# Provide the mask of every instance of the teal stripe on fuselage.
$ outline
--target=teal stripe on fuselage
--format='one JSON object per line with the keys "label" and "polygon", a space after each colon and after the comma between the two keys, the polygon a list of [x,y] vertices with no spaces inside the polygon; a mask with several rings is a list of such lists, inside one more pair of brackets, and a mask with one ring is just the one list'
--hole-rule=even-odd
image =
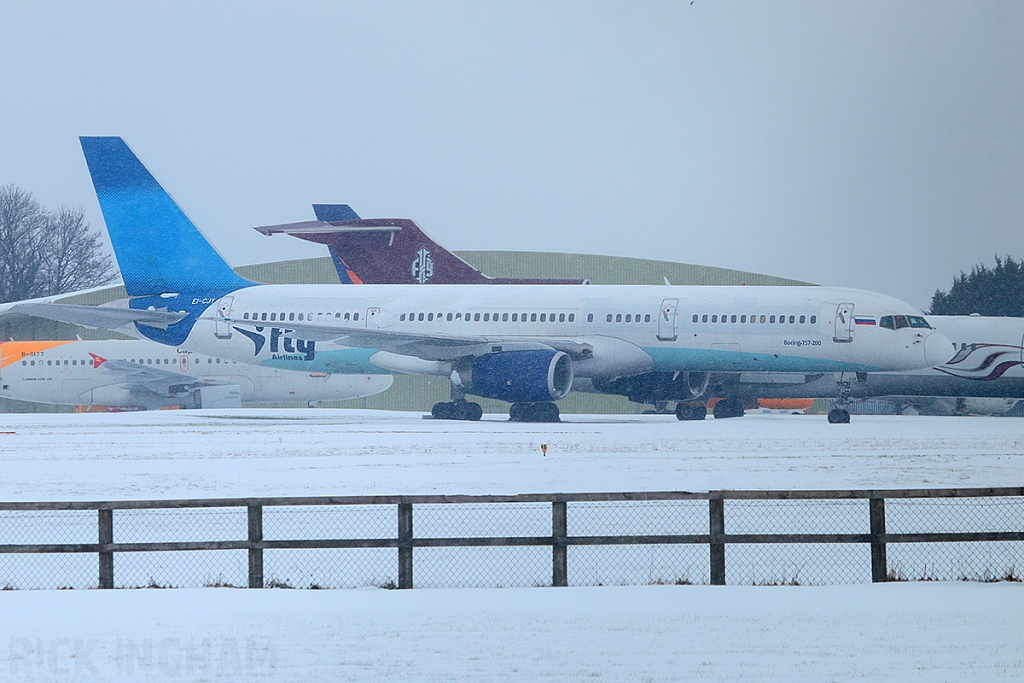
{"label": "teal stripe on fuselage", "polygon": [[691,371],[729,372],[877,372],[882,368],[866,365],[835,360],[779,355],[768,353],[751,353],[736,351],[675,348],[643,347],[644,351],[650,355],[654,362],[654,370],[660,372],[674,372],[683,369]]}
{"label": "teal stripe on fuselage", "polygon": [[374,349],[366,349],[352,348],[350,349],[339,349],[317,350],[314,359],[309,361],[302,359],[300,354],[280,354],[283,358],[261,361],[262,366],[280,369],[329,374],[394,374],[376,367],[369,362],[369,357],[378,351]]}

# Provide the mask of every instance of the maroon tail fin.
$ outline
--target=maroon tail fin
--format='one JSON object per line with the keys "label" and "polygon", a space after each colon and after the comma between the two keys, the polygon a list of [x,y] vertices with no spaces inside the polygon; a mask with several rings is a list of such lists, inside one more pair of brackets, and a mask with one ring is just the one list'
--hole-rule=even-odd
{"label": "maroon tail fin", "polygon": [[313,205],[319,220],[285,225],[258,227],[258,231],[267,235],[283,233],[328,246],[342,282],[374,284],[483,284],[491,283],[512,284],[582,284],[581,280],[490,278],[431,239],[414,221],[407,219],[377,219],[327,220],[336,216],[357,215],[346,205]]}

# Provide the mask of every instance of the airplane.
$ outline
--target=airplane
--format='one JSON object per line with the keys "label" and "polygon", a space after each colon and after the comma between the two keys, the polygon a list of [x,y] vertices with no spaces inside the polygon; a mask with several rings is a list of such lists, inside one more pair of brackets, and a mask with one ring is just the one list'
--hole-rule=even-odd
{"label": "airplane", "polygon": [[60,405],[99,405],[116,408],[149,410],[168,407],[185,408],[238,408],[244,402],[299,402],[315,405],[322,401],[360,398],[382,392],[392,385],[391,375],[303,373],[237,362],[194,353],[146,340],[104,340],[100,341],[28,341],[0,343],[0,397],[29,402]]}
{"label": "airplane", "polygon": [[[764,398],[828,398],[837,381],[846,382],[850,399],[883,398],[908,407],[915,407],[920,412],[973,412],[998,412],[1004,412],[1016,402],[1009,399],[1024,399],[1024,318],[972,316],[929,316],[929,323],[955,342],[956,354],[946,362],[935,367],[904,372],[854,373],[839,377],[829,374],[744,373],[715,387],[716,394],[741,399]],[[932,397],[950,399],[944,402],[924,402],[915,397]],[[880,320],[881,324],[897,326],[905,323],[895,318],[891,320]],[[1007,399],[1007,401],[987,401],[987,399]],[[975,399],[974,403],[957,399]]]}
{"label": "airplane", "polygon": [[[124,327],[160,343],[245,363],[275,362],[288,369],[327,372],[338,366],[358,367],[360,372],[419,374],[449,378],[453,400],[434,405],[434,418],[480,420],[482,408],[465,397],[478,396],[510,402],[510,420],[559,421],[558,401],[569,393],[577,378],[595,383],[658,372],[698,397],[712,372],[873,372],[911,370],[941,364],[954,354],[953,344],[910,305],[892,297],[861,290],[825,287],[494,285],[261,285],[238,277],[119,137],[82,137],[81,142],[129,297],[116,305],[97,307],[42,303],[16,303],[9,310],[72,323],[115,330]],[[908,326],[889,330],[876,324],[881,317],[905,315]],[[849,422],[849,412],[840,406],[830,411],[829,422]],[[679,404],[677,418],[692,418],[687,405]]]}
{"label": "airplane", "polygon": [[[819,373],[711,373],[706,391],[695,399],[687,387],[656,373],[596,382],[577,381],[573,390],[625,395],[635,402],[656,405],[663,413],[669,400],[691,401],[691,410],[713,397],[734,400],[714,404],[717,418],[743,416],[743,409],[736,402],[751,404],[757,399],[827,398],[835,395],[837,385],[848,385],[850,400],[883,398],[923,413],[979,413],[1006,412],[1024,392],[1024,319],[972,316],[929,316],[929,323],[952,339],[973,339],[959,344],[960,353],[943,366],[902,373],[855,373],[848,376]],[[428,248],[437,263],[445,263],[445,282],[467,284],[478,282],[480,272],[426,236],[415,222],[398,219],[362,220],[348,204],[313,204],[317,221],[254,228],[264,234],[288,234],[306,240],[328,245],[342,281],[389,283],[391,278],[408,280],[408,261],[417,248]],[[365,233],[349,227],[361,219],[363,226],[396,226],[390,243],[377,233]],[[892,325],[904,325],[907,321],[891,320]],[[317,226],[312,233],[304,231],[311,225]]]}

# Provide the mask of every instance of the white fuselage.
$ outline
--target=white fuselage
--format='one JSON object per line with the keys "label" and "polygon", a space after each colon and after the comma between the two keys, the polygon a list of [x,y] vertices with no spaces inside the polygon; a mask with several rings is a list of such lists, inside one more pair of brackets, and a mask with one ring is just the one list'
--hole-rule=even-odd
{"label": "white fuselage", "polygon": [[[822,287],[439,285],[425,287],[414,285],[263,285],[237,290],[210,303],[188,330],[175,330],[180,339],[163,338],[190,350],[243,362],[322,372],[399,372],[445,375],[459,354],[480,354],[525,343],[588,345],[593,355],[574,358],[575,376],[596,378],[629,376],[649,372],[707,371],[712,372],[867,372],[912,370],[945,362],[954,353],[949,340],[927,327],[882,329],[877,323],[881,315],[921,315],[906,303],[887,296],[859,290]],[[404,355],[400,340],[376,357],[374,348],[346,346],[346,330],[389,332],[414,341],[417,352]],[[427,349],[434,337],[479,340],[478,348],[448,348],[442,343]],[[171,296],[158,302],[171,312],[188,303]]]}
{"label": "white fuselage", "polygon": [[[256,366],[167,346],[146,340],[106,340],[102,341],[57,341],[11,342],[0,344],[0,396],[30,402],[70,405],[100,405],[131,408],[181,404],[179,387],[221,384],[237,386],[243,402],[313,402],[359,398],[379,393],[392,385],[390,375],[348,374],[326,375],[322,373],[299,372]],[[109,360],[135,364],[140,372],[114,370]]]}

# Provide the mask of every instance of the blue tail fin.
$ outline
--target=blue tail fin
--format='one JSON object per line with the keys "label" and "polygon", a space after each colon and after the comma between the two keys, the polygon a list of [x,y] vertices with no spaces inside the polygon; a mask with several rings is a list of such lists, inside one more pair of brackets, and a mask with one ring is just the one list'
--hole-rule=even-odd
{"label": "blue tail fin", "polygon": [[357,220],[361,218],[348,204],[313,204],[312,206],[317,220],[328,222],[351,220]]}
{"label": "blue tail fin", "polygon": [[130,297],[170,293],[202,293],[218,295],[255,284],[238,276],[149,172],[120,137],[80,137],[81,143],[124,283]]}

